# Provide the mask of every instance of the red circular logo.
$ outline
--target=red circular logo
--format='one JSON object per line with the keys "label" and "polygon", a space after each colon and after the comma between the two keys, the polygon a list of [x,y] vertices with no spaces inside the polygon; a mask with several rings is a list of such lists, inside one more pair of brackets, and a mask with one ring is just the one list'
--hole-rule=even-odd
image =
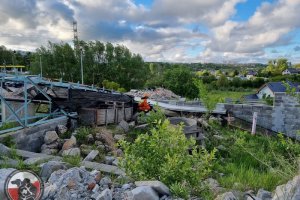
{"label": "red circular logo", "polygon": [[5,191],[8,198],[8,199],[13,200],[40,200],[42,197],[44,186],[42,181],[39,176],[34,173],[34,172],[26,170],[16,170],[11,173],[7,178],[5,184]]}

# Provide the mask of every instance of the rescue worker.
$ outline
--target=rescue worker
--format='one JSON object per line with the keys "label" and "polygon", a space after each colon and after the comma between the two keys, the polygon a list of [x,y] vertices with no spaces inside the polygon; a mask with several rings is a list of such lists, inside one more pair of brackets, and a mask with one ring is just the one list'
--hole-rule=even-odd
{"label": "rescue worker", "polygon": [[140,99],[144,100],[138,104],[138,110],[141,111],[145,112],[146,113],[150,111],[151,109],[151,108],[148,102],[147,103],[147,98],[148,100],[149,96],[148,94],[144,94],[142,98]]}

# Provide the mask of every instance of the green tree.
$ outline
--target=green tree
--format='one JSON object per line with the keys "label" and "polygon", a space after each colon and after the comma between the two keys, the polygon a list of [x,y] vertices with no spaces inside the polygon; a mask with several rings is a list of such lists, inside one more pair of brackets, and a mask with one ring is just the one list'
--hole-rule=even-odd
{"label": "green tree", "polygon": [[163,76],[163,85],[167,88],[171,90],[175,93],[182,96],[190,98],[194,98],[197,97],[197,89],[193,83],[193,78],[195,78],[195,74],[189,68],[182,66],[176,66],[174,67],[166,70]]}
{"label": "green tree", "polygon": [[198,94],[199,100],[200,98],[204,105],[207,110],[207,118],[210,115],[215,108],[217,104],[218,100],[213,97],[208,90],[206,86],[202,81],[202,80],[197,79],[193,79],[194,84],[197,88],[198,90]]}
{"label": "green tree", "polygon": [[229,83],[229,82],[226,76],[225,75],[221,75],[217,81],[216,85],[217,85],[218,88],[222,88],[223,86],[223,88],[228,87]]}

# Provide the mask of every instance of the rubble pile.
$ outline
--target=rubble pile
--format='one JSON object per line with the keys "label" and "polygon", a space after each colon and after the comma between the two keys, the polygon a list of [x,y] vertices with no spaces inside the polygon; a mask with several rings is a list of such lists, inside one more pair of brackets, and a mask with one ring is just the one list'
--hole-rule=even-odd
{"label": "rubble pile", "polygon": [[156,89],[138,90],[129,90],[131,91],[125,94],[130,95],[136,97],[143,97],[145,94],[149,96],[149,99],[158,100],[177,100],[181,97],[171,91],[164,88],[156,88]]}

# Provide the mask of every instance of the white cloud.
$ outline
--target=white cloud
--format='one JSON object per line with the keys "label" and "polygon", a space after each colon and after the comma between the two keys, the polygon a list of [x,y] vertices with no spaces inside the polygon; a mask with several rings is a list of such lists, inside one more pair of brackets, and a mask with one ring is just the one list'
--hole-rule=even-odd
{"label": "white cloud", "polygon": [[[227,61],[240,61],[244,62],[261,61],[266,61],[270,55],[265,53],[265,48],[288,45],[294,37],[289,33],[300,27],[300,21],[298,15],[300,8],[300,0],[279,0],[272,3],[263,3],[247,21],[234,21],[230,18],[236,14],[236,5],[248,1],[244,0],[154,0],[153,5],[149,7],[135,4],[133,0],[79,0],[75,1],[63,0],[40,1],[36,0],[2,0],[0,10],[0,43],[12,48],[32,49],[47,44],[48,39],[54,42],[62,41],[71,42],[73,38],[72,27],[72,20],[78,20],[79,39],[90,40],[99,40],[116,43],[124,44],[129,47],[132,52],[139,53],[148,61],[192,62]],[[190,55],[191,50],[196,55],[195,49],[200,49],[197,56]],[[294,60],[298,56],[289,56]]]}

